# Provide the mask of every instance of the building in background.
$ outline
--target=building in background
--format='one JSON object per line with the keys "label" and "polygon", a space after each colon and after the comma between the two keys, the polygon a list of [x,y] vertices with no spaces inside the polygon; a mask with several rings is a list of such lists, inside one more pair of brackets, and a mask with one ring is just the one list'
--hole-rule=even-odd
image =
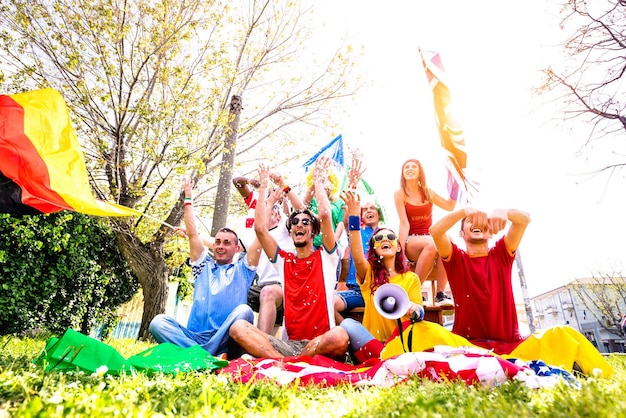
{"label": "building in background", "polygon": [[602,353],[619,352],[626,352],[625,346],[626,342],[619,325],[626,312],[626,300],[624,296],[626,289],[626,282],[620,277],[577,279],[565,285],[531,298],[532,302],[535,329],[539,331],[557,325],[568,325],[583,333]]}

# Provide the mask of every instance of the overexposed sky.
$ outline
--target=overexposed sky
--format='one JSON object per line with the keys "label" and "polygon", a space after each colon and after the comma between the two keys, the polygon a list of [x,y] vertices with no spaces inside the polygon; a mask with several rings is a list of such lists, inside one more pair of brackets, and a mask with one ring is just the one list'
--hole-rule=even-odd
{"label": "overexposed sky", "polygon": [[588,134],[585,129],[559,130],[549,121],[555,116],[533,99],[531,88],[539,83],[540,73],[561,52],[553,47],[567,35],[558,30],[558,19],[546,12],[551,3],[538,0],[516,3],[488,0],[469,2],[458,0],[446,1],[392,0],[384,2],[365,0],[339,0],[331,2],[315,2],[323,21],[317,34],[319,47],[335,47],[337,38],[346,35],[350,44],[364,46],[365,54],[358,64],[359,71],[365,74],[368,86],[359,93],[342,124],[340,131],[347,146],[363,151],[367,168],[364,178],[373,185],[388,214],[388,227],[398,228],[392,194],[398,187],[402,162],[409,158],[417,158],[423,163],[430,186],[441,194],[446,194],[444,158],[434,120],[432,98],[418,54],[418,46],[439,52],[450,81],[449,85],[458,116],[464,126],[469,168],[482,187],[474,205],[488,211],[501,207],[515,207],[530,212],[532,220],[520,247],[529,293],[533,296],[595,272],[623,271],[626,267],[624,207],[626,198],[623,178],[607,183],[606,175],[587,181],[582,175],[602,163],[601,155],[612,153],[610,145],[587,156],[576,153]]}

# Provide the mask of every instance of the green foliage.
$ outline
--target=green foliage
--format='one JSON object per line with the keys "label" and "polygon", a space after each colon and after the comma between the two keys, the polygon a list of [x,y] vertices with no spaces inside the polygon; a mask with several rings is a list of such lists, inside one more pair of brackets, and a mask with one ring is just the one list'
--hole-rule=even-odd
{"label": "green foliage", "polygon": [[[551,389],[530,389],[513,380],[494,388],[468,387],[462,382],[435,383],[416,378],[390,388],[341,386],[330,388],[281,386],[271,383],[238,384],[230,382],[227,377],[209,372],[182,374],[176,376],[139,374],[114,377],[71,373],[45,373],[31,362],[45,346],[44,339],[19,338],[7,336],[0,339],[0,409],[11,415],[24,417],[37,416],[203,416],[232,417],[257,416],[280,417],[310,416],[331,417],[536,417],[576,417],[580,416],[613,417],[626,415],[626,358],[622,355],[613,355],[607,358],[617,372],[611,380],[589,378],[581,380],[581,389],[576,389],[563,385],[558,385]],[[126,358],[148,348],[150,344],[126,340],[105,340]]]}
{"label": "green foliage", "polygon": [[113,234],[99,219],[72,212],[65,211],[47,215],[16,217],[6,214],[0,214],[0,234],[4,238],[0,243],[0,312],[0,334],[17,333],[32,329],[42,329],[54,332],[61,332],[70,327],[86,332],[97,322],[110,322],[115,308],[131,298],[138,288],[138,283],[130,273],[124,260],[119,253]]}
{"label": "green foliage", "polygon": [[[321,146],[337,133],[332,132],[348,99],[362,84],[352,64],[353,48],[337,39],[337,49],[321,56],[314,54],[313,1],[276,0],[236,2],[221,0],[163,0],[158,2],[97,0],[13,0],[0,4],[0,87],[8,94],[50,86],[60,91],[67,103],[75,130],[85,154],[90,180],[97,197],[143,211],[147,215],[131,221],[112,219],[121,250],[144,290],[145,303],[140,335],[147,334],[148,319],[165,310],[162,288],[179,263],[164,257],[169,252],[164,247],[174,234],[155,219],[175,227],[181,224],[183,211],[180,186],[183,175],[195,181],[194,204],[197,216],[214,216],[214,207],[228,210],[230,193],[215,193],[220,174],[244,173],[256,167],[260,159],[270,159],[273,165],[297,162],[299,156]],[[243,97],[244,108],[238,130],[234,164],[221,163],[225,139],[230,133],[230,98],[235,94]]]}

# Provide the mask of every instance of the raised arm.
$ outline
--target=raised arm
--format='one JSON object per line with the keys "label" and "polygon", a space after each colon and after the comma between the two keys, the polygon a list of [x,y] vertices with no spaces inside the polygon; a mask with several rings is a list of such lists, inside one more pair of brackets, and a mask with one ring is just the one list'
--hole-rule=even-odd
{"label": "raised arm", "polygon": [[526,228],[530,222],[530,216],[528,213],[515,209],[498,209],[493,212],[489,219],[489,229],[492,234],[495,234],[505,228],[507,220],[511,222],[511,225],[505,235],[504,240],[508,250],[514,253],[518,248]]}
{"label": "raised arm", "polygon": [[452,245],[450,239],[447,234],[448,230],[459,221],[465,218],[475,227],[485,230],[488,228],[489,222],[487,214],[472,207],[466,207],[453,212],[452,212],[444,216],[430,227],[429,232],[433,239],[436,248],[439,254],[443,259],[447,259],[450,255],[452,251]]}
{"label": "raised arm", "polygon": [[306,208],[306,207],[301,197],[297,195],[293,189],[285,183],[283,176],[279,173],[274,172],[270,172],[269,175],[270,179],[279,187],[284,195],[288,198],[292,208],[295,210],[301,210]]}
{"label": "raised arm", "polygon": [[192,262],[198,260],[205,248],[204,244],[198,232],[195,220],[192,191],[193,187],[193,182],[188,178],[183,178],[183,188],[185,197],[184,210],[185,232],[189,240],[190,250],[190,259]]}
{"label": "raised arm", "polygon": [[399,242],[404,249],[410,228],[408,217],[406,213],[405,202],[405,197],[404,193],[400,188],[394,192],[394,201],[396,208],[399,220],[399,227],[398,234]]}
{"label": "raised arm", "polygon": [[327,180],[330,161],[327,157],[319,157],[316,161],[313,170],[313,184],[318,210],[318,215],[320,219],[322,238],[322,242],[327,251],[335,251],[336,243],[332,222],[332,215],[329,200],[324,185]]}
{"label": "raised arm", "polygon": [[350,192],[343,192],[341,195],[341,199],[345,202],[348,216],[348,226],[350,249],[356,272],[358,282],[362,283],[367,272],[368,262],[365,257],[362,243],[360,225],[360,198],[356,193]]}
{"label": "raised arm", "polygon": [[453,211],[456,206],[456,201],[450,197],[445,198],[437,193],[431,189],[429,189],[433,204],[439,207],[444,210],[449,211]]}
{"label": "raised arm", "polygon": [[243,176],[239,176],[232,179],[232,181],[237,190],[241,195],[246,200],[252,191],[251,186],[258,187],[259,183],[258,180],[250,179]]}
{"label": "raised arm", "polygon": [[267,226],[266,201],[267,189],[269,181],[269,168],[261,163],[258,168],[259,178],[259,194],[255,211],[254,229],[261,246],[270,260],[274,263],[277,253],[278,245],[276,241],[269,231]]}

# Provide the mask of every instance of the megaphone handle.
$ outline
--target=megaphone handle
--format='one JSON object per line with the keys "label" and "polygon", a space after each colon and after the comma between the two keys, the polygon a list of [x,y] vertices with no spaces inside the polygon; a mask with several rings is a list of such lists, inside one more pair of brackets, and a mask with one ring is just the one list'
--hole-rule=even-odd
{"label": "megaphone handle", "polygon": [[403,331],[402,322],[401,318],[397,318],[398,325],[400,337],[401,342],[403,350],[405,353],[407,352],[404,341],[403,335]]}
{"label": "megaphone handle", "polygon": [[411,329],[409,330],[408,337],[408,352],[407,350],[404,342],[403,333],[403,328],[401,318],[398,318],[397,321],[398,321],[398,325],[400,336],[402,347],[405,353],[410,352],[412,352],[412,341],[413,323],[411,323]]}

